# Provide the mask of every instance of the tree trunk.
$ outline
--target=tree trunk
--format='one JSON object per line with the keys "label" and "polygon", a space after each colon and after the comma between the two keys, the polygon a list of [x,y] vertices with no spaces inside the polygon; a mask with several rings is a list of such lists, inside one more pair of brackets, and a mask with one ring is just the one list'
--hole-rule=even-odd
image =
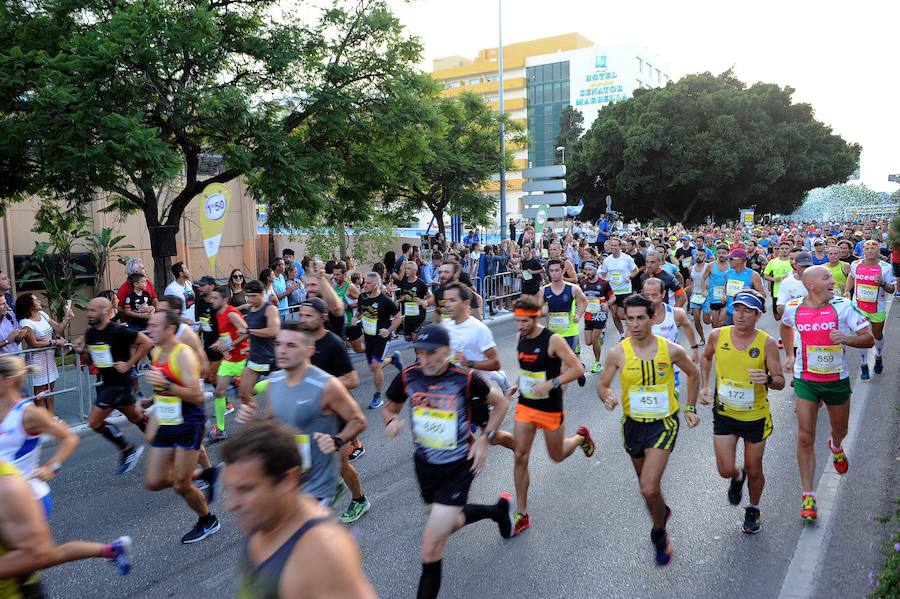
{"label": "tree trunk", "polygon": [[435,218],[438,227],[438,231],[443,237],[446,241],[447,237],[445,230],[445,226],[443,220],[443,211],[439,210],[432,209],[432,213]]}

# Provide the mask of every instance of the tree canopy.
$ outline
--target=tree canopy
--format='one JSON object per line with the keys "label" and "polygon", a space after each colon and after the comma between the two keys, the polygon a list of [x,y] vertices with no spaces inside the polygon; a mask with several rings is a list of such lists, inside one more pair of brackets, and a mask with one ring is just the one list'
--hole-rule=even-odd
{"label": "tree canopy", "polygon": [[[407,36],[384,0],[338,0],[321,9],[308,5],[286,11],[277,0],[121,0],[113,3],[94,0],[11,0],[0,7],[0,198],[7,202],[31,194],[56,197],[77,206],[106,194],[111,211],[142,212],[149,228],[167,224],[174,236],[186,207],[210,182],[223,183],[245,175],[251,194],[267,202],[270,226],[296,225],[330,207],[345,215],[372,210],[368,198],[389,186],[408,158],[418,152],[416,136],[396,137],[421,114],[419,95],[432,84],[413,70],[422,52],[418,41]],[[151,235],[157,282],[164,280],[167,259],[161,259],[158,236]],[[200,163],[210,156],[222,162],[218,169],[205,172]]]}
{"label": "tree canopy", "polygon": [[581,112],[571,105],[567,105],[560,111],[560,130],[556,140],[556,147],[562,146],[571,152],[574,142],[580,138],[584,131],[584,117]]}
{"label": "tree canopy", "polygon": [[754,208],[759,213],[789,213],[802,203],[808,190],[847,180],[858,163],[860,146],[847,143],[827,126],[815,120],[811,105],[791,102],[794,89],[761,82],[748,87],[729,71],[717,76],[708,73],[689,75],[663,88],[636,90],[633,99],[604,107],[588,131],[574,145],[567,158],[569,195],[582,198],[595,212],[609,193],[614,199],[613,208],[628,218],[647,219],[651,214],[672,222],[697,223],[710,216],[720,219],[736,218],[741,208]]}

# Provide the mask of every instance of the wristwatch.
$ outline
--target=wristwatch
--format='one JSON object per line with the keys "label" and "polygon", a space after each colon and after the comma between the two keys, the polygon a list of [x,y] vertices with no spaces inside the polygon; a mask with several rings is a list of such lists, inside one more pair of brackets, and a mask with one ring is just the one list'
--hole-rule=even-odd
{"label": "wristwatch", "polygon": [[560,387],[560,383],[558,377],[554,377],[551,381],[554,389],[558,388]]}
{"label": "wristwatch", "polygon": [[473,361],[475,360],[467,360],[466,365],[469,368],[473,368],[475,362]]}
{"label": "wristwatch", "polygon": [[771,373],[767,373],[767,378],[765,383],[766,385],[770,385],[773,381],[773,377],[772,377]]}
{"label": "wristwatch", "polygon": [[343,446],[346,442],[346,441],[339,437],[335,435],[332,435],[331,437],[337,449]]}
{"label": "wristwatch", "polygon": [[485,431],[484,436],[486,437],[489,444],[493,442],[497,431]]}

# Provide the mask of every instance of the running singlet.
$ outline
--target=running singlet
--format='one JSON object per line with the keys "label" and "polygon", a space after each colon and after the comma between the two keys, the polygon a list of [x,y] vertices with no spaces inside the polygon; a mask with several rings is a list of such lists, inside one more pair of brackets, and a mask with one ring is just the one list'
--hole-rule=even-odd
{"label": "running singlet", "polygon": [[666,338],[656,336],[657,350],[653,360],[640,360],[634,352],[631,338],[627,337],[621,342],[625,356],[625,364],[620,376],[623,412],[626,417],[641,421],[651,421],[660,420],[676,413],[680,407],[675,394],[675,376]]}
{"label": "running singlet", "polygon": [[845,355],[846,351],[845,346],[833,343],[830,338],[830,331],[837,330],[845,334],[851,335],[869,326],[869,321],[847,298],[835,297],[820,308],[809,308],[804,303],[804,299],[798,298],[787,303],[782,319],[782,324],[796,329],[800,342],[794,368],[794,378],[816,382],[831,382],[845,379],[849,377]]}
{"label": "running singlet", "polygon": [[[204,406],[187,402],[176,396],[165,395],[158,391],[154,397],[154,407],[160,426],[176,426],[184,424],[203,424],[205,420]],[[177,361],[177,357],[181,351],[193,352],[186,344],[177,343],[169,354],[165,364],[159,364],[159,358],[162,353],[162,348],[156,346],[151,353],[152,366],[161,370],[166,379],[179,386],[183,385],[182,373]],[[195,376],[199,379],[199,364],[196,364]]]}
{"label": "running singlet", "polygon": [[738,272],[731,268],[726,274],[726,310],[729,314],[733,313],[733,301],[735,296],[744,288],[752,288],[752,280],[753,272],[751,269],[745,268],[742,272]]}
{"label": "running singlet", "polygon": [[607,300],[614,295],[610,286],[605,280],[598,278],[596,282],[591,282],[586,279],[580,280],[580,285],[587,298],[587,307],[584,316],[585,321],[602,322],[607,320],[608,312],[602,308],[607,304]]}
{"label": "running singlet", "polygon": [[562,388],[551,389],[547,395],[538,395],[533,390],[535,383],[551,380],[559,376],[561,369],[561,359],[549,356],[549,349],[550,339],[553,333],[545,327],[535,338],[520,337],[518,344],[519,377],[518,381],[520,393],[519,404],[545,412],[561,412],[563,408]]}
{"label": "running singlet", "polygon": [[41,435],[30,435],[24,428],[23,421],[25,410],[32,402],[28,400],[21,400],[13,406],[7,415],[0,423],[0,461],[16,467],[25,477],[31,488],[35,498],[40,500],[50,492],[49,485],[45,482],[30,476],[39,465],[39,458]]}
{"label": "running singlet", "polygon": [[350,281],[346,281],[341,285],[335,286],[335,292],[342,301],[344,305],[344,327],[351,326],[352,322],[352,307],[350,304],[351,299],[347,297],[347,292],[351,283]]}
{"label": "running singlet", "polygon": [[[39,575],[36,571],[35,573],[20,576],[16,578],[4,579],[0,579],[0,596],[4,599],[26,599],[40,597],[44,597],[40,583]],[[0,462],[0,476],[21,476],[20,471],[14,466],[8,463]],[[0,539],[0,557],[6,554],[8,550]]]}
{"label": "running singlet", "polygon": [[872,314],[886,311],[884,290],[876,283],[876,277],[881,276],[882,282],[891,283],[895,280],[891,266],[880,259],[878,265],[865,265],[861,259],[851,263],[851,275],[855,278],[854,303],[862,312]]}
{"label": "running singlet", "polygon": [[829,269],[835,282],[834,293],[835,296],[843,295],[846,285],[849,276],[843,270],[844,263],[839,261],[837,265],[833,267],[827,264],[825,266]]}
{"label": "running singlet", "polygon": [[[250,348],[247,365],[250,369],[260,373],[268,373],[275,362],[275,339],[271,337],[260,337],[251,334],[248,339]],[[268,305],[264,304],[259,310],[249,309],[244,317],[249,330],[265,329],[268,325],[267,312]]]}
{"label": "running singlet", "polygon": [[576,318],[576,306],[575,295],[573,291],[574,286],[570,283],[565,283],[563,290],[559,295],[554,293],[551,285],[545,286],[543,290],[543,299],[548,308],[548,314],[547,321],[549,330],[566,337],[578,336],[579,328]]}
{"label": "running singlet", "polygon": [[755,421],[769,416],[769,408],[766,385],[752,383],[747,370],[752,369],[767,370],[764,348],[769,336],[763,331],[756,331],[756,335],[750,344],[742,350],[737,349],[731,336],[733,326],[725,326],[719,329],[720,333],[716,350],[716,379],[714,409],[717,413],[741,421]]}
{"label": "running singlet", "polygon": [[707,281],[707,292],[708,290],[707,301],[711,304],[726,304],[726,277],[730,269],[724,271],[720,270],[718,261],[711,264],[709,277]]}
{"label": "running singlet", "polygon": [[[767,264],[763,272],[764,275],[768,275],[774,278],[783,277],[791,274],[793,269],[790,261],[779,258],[772,258]],[[773,296],[778,297],[781,281],[772,282],[773,288]]]}
{"label": "running singlet", "polygon": [[230,362],[239,362],[245,359],[245,351],[248,347],[248,343],[246,339],[235,346],[233,343],[239,336],[235,325],[229,320],[229,313],[235,313],[243,318],[240,312],[234,307],[230,305],[226,305],[224,311],[217,311],[216,315],[217,327],[221,340],[227,339],[227,346],[231,348],[225,359]]}
{"label": "running singlet", "polygon": [[664,309],[665,315],[661,323],[652,325],[652,333],[674,343],[678,343],[678,326],[675,319],[675,312],[673,307],[668,304],[663,303],[662,306]]}

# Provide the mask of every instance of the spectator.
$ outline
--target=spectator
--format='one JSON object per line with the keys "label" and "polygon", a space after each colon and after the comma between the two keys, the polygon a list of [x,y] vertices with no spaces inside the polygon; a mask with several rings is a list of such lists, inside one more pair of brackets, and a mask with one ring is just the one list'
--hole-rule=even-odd
{"label": "spectator", "polygon": [[[134,273],[140,273],[147,275],[145,266],[143,260],[139,258],[133,259],[127,261],[125,269],[126,278],[125,282],[121,285],[116,294],[119,306],[123,305],[127,296],[133,289],[127,277]],[[148,276],[147,290],[154,302],[158,299],[154,287]],[[2,287],[2,281],[0,281],[0,287]]]}
{"label": "spectator", "polygon": [[[230,303],[244,314],[249,308],[249,303],[246,297],[245,287],[246,281],[241,269],[233,269],[229,277],[227,285],[231,294]],[[285,250],[286,252],[291,250]]]}
{"label": "spectator", "polygon": [[13,312],[9,308],[9,304],[6,298],[6,293],[0,296],[0,352],[5,353],[15,353],[21,351],[20,342],[25,333],[18,327],[18,323]]}
{"label": "spectator", "polygon": [[0,292],[6,299],[8,306],[14,305],[14,299],[11,290],[12,285],[11,280],[8,274],[0,271]]}
{"label": "spectator", "polygon": [[62,347],[66,343],[64,339],[54,339],[54,335],[61,335],[74,316],[71,307],[67,306],[65,316],[62,323],[54,322],[42,309],[42,305],[37,295],[25,294],[17,298],[15,306],[16,316],[24,334],[24,349],[50,348],[45,351],[29,353],[27,361],[32,370],[31,383],[35,396],[34,403],[54,414],[54,399],[53,395],[41,396],[45,393],[52,393],[55,388],[55,383],[59,376],[55,359],[55,347]]}
{"label": "spectator", "polygon": [[396,255],[394,251],[389,251],[385,253],[385,255],[382,264],[387,274],[388,273],[394,273],[397,260]]}
{"label": "spectator", "polygon": [[432,251],[432,259],[430,263],[425,265],[422,270],[422,279],[427,285],[434,287],[438,284],[438,271],[443,259],[443,255],[438,251]]}
{"label": "spectator", "polygon": [[147,323],[150,317],[155,311],[155,302],[146,290],[148,279],[144,274],[136,272],[129,275],[128,280],[132,287],[132,291],[128,294],[122,307],[122,311],[128,328],[134,331],[143,332],[147,327]]}
{"label": "spectator", "polygon": [[104,290],[99,293],[98,297],[102,297],[108,300],[113,309],[110,317],[110,321],[120,324],[122,323],[122,316],[119,310],[119,303],[117,293],[111,290]]}
{"label": "spectator", "polygon": [[351,254],[347,254],[343,256],[342,260],[344,263],[346,268],[343,270],[348,273],[353,271],[356,266],[353,256]]}
{"label": "spectator", "polygon": [[[171,270],[175,278],[164,290],[164,295],[170,295],[178,297],[182,300],[183,304],[182,315],[182,320],[188,324],[193,326],[196,320],[194,303],[195,305],[196,295],[192,283],[190,279],[191,273],[183,262],[178,262],[172,265]],[[120,301],[120,306],[124,306],[124,301]]]}
{"label": "spectator", "polygon": [[517,226],[520,221],[511,216],[508,223],[509,235],[509,239],[516,240],[516,236]]}
{"label": "spectator", "polygon": [[402,280],[404,278],[403,271],[403,264],[410,259],[412,248],[411,244],[403,242],[401,246],[401,255],[397,259],[393,269],[391,271],[391,276],[393,280],[398,281]]}
{"label": "spectator", "polygon": [[267,302],[277,306],[278,300],[274,287],[275,274],[272,269],[266,268],[261,271],[259,279],[263,286],[264,290],[264,294]]}
{"label": "spectator", "polygon": [[297,268],[292,262],[286,266],[285,277],[288,282],[296,285],[296,289],[288,294],[288,306],[296,306],[305,300],[306,290],[301,279],[299,277]]}
{"label": "spectator", "polygon": [[463,239],[463,243],[468,247],[472,246],[474,244],[480,243],[480,238],[478,234],[473,227],[471,228],[468,233]]}
{"label": "spectator", "polygon": [[607,217],[607,214],[604,213],[598,223],[597,243],[602,249],[602,245],[610,236],[612,228],[611,224]]}
{"label": "spectator", "polygon": [[299,262],[295,260],[295,251],[289,248],[284,248],[282,252],[282,257],[286,265],[293,264],[297,269],[298,273],[298,277],[303,277],[305,274],[305,269],[303,265]]}
{"label": "spectator", "polygon": [[288,296],[293,292],[299,289],[300,285],[294,281],[288,282],[284,275],[285,271],[285,261],[277,257],[270,265],[270,269],[274,272],[273,288],[276,294],[277,304],[279,311],[279,316],[283,319],[287,317],[289,305]]}

